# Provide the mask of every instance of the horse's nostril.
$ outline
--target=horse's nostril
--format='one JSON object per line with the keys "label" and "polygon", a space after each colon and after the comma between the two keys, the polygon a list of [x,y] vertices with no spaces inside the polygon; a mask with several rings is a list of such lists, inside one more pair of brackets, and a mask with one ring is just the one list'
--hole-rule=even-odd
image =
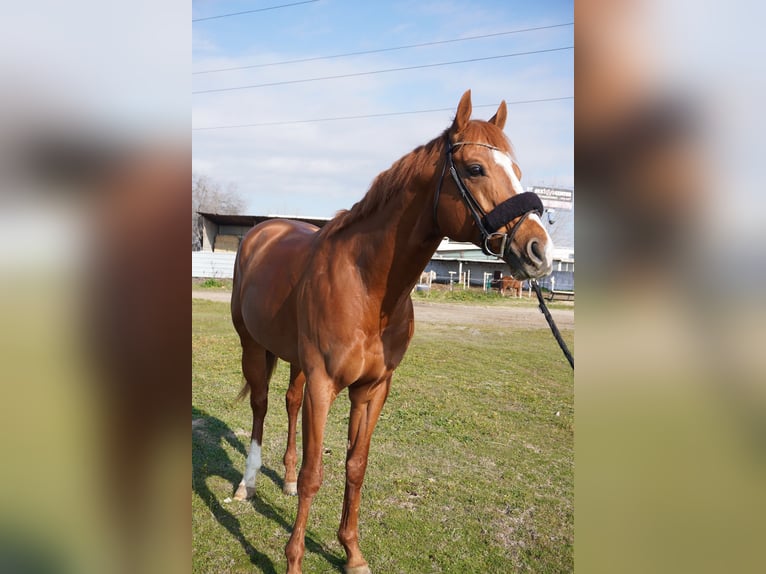
{"label": "horse's nostril", "polygon": [[527,247],[527,251],[530,257],[535,263],[540,264],[544,261],[544,254],[541,248],[539,241],[534,239],[528,243]]}

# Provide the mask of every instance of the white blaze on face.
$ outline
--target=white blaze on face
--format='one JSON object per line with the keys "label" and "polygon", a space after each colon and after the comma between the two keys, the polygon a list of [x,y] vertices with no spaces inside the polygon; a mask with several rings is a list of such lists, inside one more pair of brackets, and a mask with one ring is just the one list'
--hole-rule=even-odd
{"label": "white blaze on face", "polygon": [[523,193],[523,189],[513,169],[513,164],[511,156],[499,150],[492,150],[493,157],[497,164],[503,167],[507,174],[510,180],[515,193],[519,194]]}
{"label": "white blaze on face", "polygon": [[252,440],[246,463],[246,467],[242,481],[247,487],[254,488],[256,480],[257,473],[260,468],[262,463],[261,456],[261,446],[254,440]]}

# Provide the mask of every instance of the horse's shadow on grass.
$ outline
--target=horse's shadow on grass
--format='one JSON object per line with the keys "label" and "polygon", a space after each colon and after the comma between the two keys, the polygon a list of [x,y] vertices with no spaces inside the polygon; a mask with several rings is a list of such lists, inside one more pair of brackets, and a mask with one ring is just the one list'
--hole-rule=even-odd
{"label": "horse's shadow on grass", "polygon": [[[242,455],[243,465],[247,455],[246,449],[227,425],[219,419],[195,407],[192,407],[192,479],[193,490],[207,506],[217,520],[241,545],[249,557],[252,564],[260,568],[263,573],[276,574],[275,566],[269,556],[257,550],[251,543],[243,532],[238,518],[220,503],[215,493],[211,491],[206,482],[208,477],[217,476],[231,483],[233,493],[241,477],[242,470],[236,469],[224,448],[225,442]],[[292,532],[292,524],[271,505],[257,496],[248,501],[258,513],[281,526],[288,534]],[[307,533],[305,539],[307,551],[320,555],[340,570],[344,563],[343,558],[332,552],[312,538]],[[276,471],[263,466],[260,474],[274,482],[281,491],[284,481]]]}

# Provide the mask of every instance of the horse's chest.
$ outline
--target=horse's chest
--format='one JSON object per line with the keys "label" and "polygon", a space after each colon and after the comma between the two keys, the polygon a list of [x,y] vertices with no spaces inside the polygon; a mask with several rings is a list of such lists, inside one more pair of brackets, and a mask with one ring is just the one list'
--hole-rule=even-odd
{"label": "horse's chest", "polygon": [[412,334],[412,319],[411,304],[398,306],[388,312],[383,312],[379,305],[369,305],[370,294],[362,289],[364,296],[352,297],[347,293],[343,298],[333,297],[331,292],[325,292],[328,287],[324,289],[304,290],[305,302],[305,313],[299,316],[299,322],[305,335],[304,360],[318,360],[324,363],[324,369],[330,377],[346,386],[361,380],[370,381],[383,379],[394,370],[402,360]]}
{"label": "horse's chest", "polygon": [[374,381],[383,379],[395,369],[401,361],[407,348],[408,337],[395,336],[390,332],[384,331],[380,333],[365,333],[358,330],[354,336],[344,340],[336,340],[324,350],[327,371],[330,376],[348,385],[358,381]]}

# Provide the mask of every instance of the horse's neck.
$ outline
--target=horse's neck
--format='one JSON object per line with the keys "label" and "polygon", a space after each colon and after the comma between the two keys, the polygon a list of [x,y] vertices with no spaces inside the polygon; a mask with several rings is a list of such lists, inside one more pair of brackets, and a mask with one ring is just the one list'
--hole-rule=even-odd
{"label": "horse's neck", "polygon": [[[362,276],[369,290],[385,294],[384,299],[390,303],[398,302],[408,295],[441,241],[433,214],[433,199],[436,182],[435,176],[425,178],[419,183],[413,181],[366,220],[356,223],[358,247],[362,254],[363,271]],[[368,230],[370,221],[385,222],[373,231]]]}

